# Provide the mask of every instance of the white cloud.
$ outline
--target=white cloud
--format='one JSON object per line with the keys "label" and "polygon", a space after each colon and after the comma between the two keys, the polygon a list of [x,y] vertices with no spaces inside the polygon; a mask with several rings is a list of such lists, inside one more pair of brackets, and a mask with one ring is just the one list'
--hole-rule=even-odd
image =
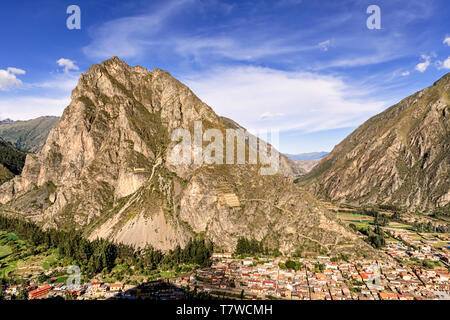
{"label": "white cloud", "polygon": [[420,72],[422,72],[422,73],[426,71],[430,65],[431,61],[431,57],[429,56],[423,55],[420,57],[426,61],[417,64],[415,69]]}
{"label": "white cloud", "polygon": [[22,84],[20,94],[16,94],[7,96],[6,95],[0,96],[0,117],[9,118],[17,120],[27,120],[41,116],[50,115],[60,116],[65,108],[70,102],[70,93],[76,86],[79,75],[73,72],[54,74],[44,81],[38,82],[26,82]]}
{"label": "white cloud", "polygon": [[8,66],[7,71],[13,74],[19,75],[23,75],[26,74],[26,71],[18,68],[13,67],[9,67]]}
{"label": "white cloud", "polygon": [[448,36],[444,39],[443,44],[448,44],[446,45],[450,46],[450,36]]}
{"label": "white cloud", "polygon": [[269,128],[283,131],[292,130],[300,130],[308,132],[355,126],[360,124],[369,117],[381,111],[388,103],[370,97],[369,92],[360,87],[352,87],[339,78],[335,77],[302,72],[291,72],[259,67],[235,67],[233,68],[218,68],[208,73],[189,78],[182,79],[193,91],[219,114],[234,119],[249,130],[264,130]]}
{"label": "white cloud", "polygon": [[71,70],[79,70],[79,68],[75,63],[75,62],[69,59],[64,58],[60,58],[57,62],[57,63],[60,67],[64,67],[64,72],[67,73]]}
{"label": "white cloud", "polygon": [[405,76],[403,77],[408,76],[410,75],[410,71],[406,71],[402,73],[401,72],[401,76]]}
{"label": "white cloud", "polygon": [[446,69],[450,69],[450,56],[443,62],[442,67],[442,68]]}
{"label": "white cloud", "polygon": [[9,67],[5,70],[0,69],[0,91],[5,91],[14,88],[21,87],[22,85],[22,81],[15,76],[18,75],[23,75],[26,73],[24,70],[12,67]]}
{"label": "white cloud", "polygon": [[34,96],[22,96],[24,97],[4,98],[0,98],[0,117],[9,118],[16,120],[27,120],[46,115],[51,115],[60,116],[62,113],[65,107],[69,105],[70,101],[70,97],[50,98],[45,98]]}

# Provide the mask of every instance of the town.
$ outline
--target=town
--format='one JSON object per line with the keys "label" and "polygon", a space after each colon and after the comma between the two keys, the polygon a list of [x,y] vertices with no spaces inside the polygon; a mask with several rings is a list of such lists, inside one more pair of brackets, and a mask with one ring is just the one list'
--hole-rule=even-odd
{"label": "town", "polygon": [[[56,278],[50,278],[47,282],[31,284],[25,288],[21,284],[4,287],[2,293],[4,299],[14,299],[23,291],[27,299],[76,299],[80,300],[103,299],[134,299],[179,300],[192,298],[217,299],[238,299],[261,300],[273,299],[306,300],[450,300],[449,246],[450,236],[446,234],[423,234],[397,229],[382,251],[386,258],[377,260],[353,260],[324,256],[295,258],[291,257],[249,256],[244,257],[229,253],[213,253],[211,257],[212,263],[210,267],[198,269],[184,275],[171,278],[162,278],[137,284],[109,283],[99,278],[93,279],[77,288],[69,288],[65,282],[55,283]],[[56,270],[51,269],[45,272],[49,275]]]}

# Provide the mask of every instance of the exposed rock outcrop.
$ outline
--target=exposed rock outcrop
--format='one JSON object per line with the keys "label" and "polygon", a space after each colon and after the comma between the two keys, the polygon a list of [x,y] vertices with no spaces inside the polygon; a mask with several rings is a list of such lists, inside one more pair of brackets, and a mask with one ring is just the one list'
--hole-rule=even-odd
{"label": "exposed rock outcrop", "polygon": [[[50,132],[46,144],[38,154],[28,155],[22,175],[0,187],[0,201],[13,211],[47,228],[80,228],[90,238],[102,237],[142,247],[148,244],[164,250],[183,245],[193,236],[202,234],[214,241],[217,246],[232,251],[239,236],[261,240],[271,247],[279,247],[283,252],[309,251],[362,253],[370,250],[358,237],[340,223],[309,194],[284,178],[282,174],[260,176],[260,165],[174,165],[168,161],[169,153],[175,144],[169,137],[175,128],[193,129],[195,121],[201,121],[205,128],[215,128],[222,131],[233,126],[230,122],[216,115],[213,110],[194,95],[189,89],[166,72],[158,69],[150,71],[138,66],[132,67],[115,57],[90,68],[81,77],[72,95],[72,101],[65,110],[57,126]],[[281,163],[287,175],[297,173],[286,169],[290,161],[283,157]],[[218,201],[226,185],[228,200]]]}

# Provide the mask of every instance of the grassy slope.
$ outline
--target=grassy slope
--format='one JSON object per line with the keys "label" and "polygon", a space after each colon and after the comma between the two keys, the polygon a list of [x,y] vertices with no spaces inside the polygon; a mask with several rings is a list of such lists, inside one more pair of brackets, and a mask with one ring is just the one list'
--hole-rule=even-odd
{"label": "grassy slope", "polygon": [[18,148],[25,151],[36,152],[40,150],[43,146],[51,129],[56,125],[59,120],[59,117],[42,117],[26,121],[17,121],[5,123],[0,123],[0,137],[13,144]]}

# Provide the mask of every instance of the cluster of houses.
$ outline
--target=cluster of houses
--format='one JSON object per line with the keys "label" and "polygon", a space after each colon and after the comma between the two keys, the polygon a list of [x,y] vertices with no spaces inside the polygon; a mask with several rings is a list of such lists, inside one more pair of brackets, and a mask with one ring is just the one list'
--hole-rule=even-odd
{"label": "cluster of houses", "polygon": [[[287,258],[274,258],[264,257],[259,260],[249,257],[242,259],[233,259],[231,253],[219,253],[213,255],[214,262],[211,268],[198,270],[189,278],[180,278],[176,280],[177,285],[195,287],[199,290],[232,298],[265,299],[326,300],[407,300],[450,299],[450,284],[448,268],[429,269],[417,266],[404,265],[397,260],[395,256],[415,257],[412,253],[408,251],[408,246],[402,242],[398,241],[385,247],[385,252],[392,257],[378,261],[364,260],[333,262],[327,257],[318,257],[314,259],[294,259],[297,263],[297,271],[284,268]],[[449,252],[435,249],[424,243],[416,249],[424,254],[425,259],[431,259],[431,254],[436,259],[441,261]]]}
{"label": "cluster of houses", "polygon": [[[387,259],[373,260],[333,261],[329,257],[303,258],[289,258],[295,262],[295,270],[286,268],[287,258],[256,257],[236,258],[230,253],[214,253],[212,257],[213,262],[210,268],[199,269],[186,276],[173,279],[161,279],[134,285],[127,285],[120,283],[105,283],[99,280],[94,280],[75,289],[67,287],[65,283],[46,283],[24,287],[16,285],[3,288],[3,295],[10,298],[26,291],[30,300],[63,297],[83,300],[96,299],[134,299],[181,300],[185,298],[186,288],[190,291],[194,288],[199,292],[204,292],[217,297],[225,297],[235,299],[281,299],[304,300],[416,300],[441,299],[450,300],[449,246],[444,244],[449,241],[448,235],[422,235],[412,234],[407,231],[399,230],[393,235],[397,240],[388,242],[384,250]],[[424,262],[434,263],[431,267]]]}
{"label": "cluster of houses", "polygon": [[[28,293],[28,300],[46,299],[58,297],[67,298],[67,294],[71,295],[73,299],[83,300],[100,299],[143,299],[166,300],[180,300],[184,298],[184,291],[180,288],[172,285],[168,279],[161,279],[143,283],[136,286],[129,285],[125,285],[121,283],[105,283],[101,281],[92,281],[75,289],[68,289],[64,283],[60,283],[52,285],[44,285],[38,286],[32,285],[25,288]],[[18,295],[22,285],[16,285],[10,287],[5,290],[6,296]]]}
{"label": "cluster of houses", "polygon": [[3,293],[5,294],[6,298],[10,298],[13,296],[18,296],[21,290],[25,290],[28,294],[28,300],[35,300],[53,298],[57,298],[59,297],[65,299],[70,296],[74,299],[105,299],[115,297],[119,295],[124,291],[125,287],[122,283],[105,283],[98,281],[92,281],[92,282],[82,285],[76,288],[68,288],[65,283],[46,284],[38,285],[32,284],[23,288],[21,284],[11,286],[5,289]]}

